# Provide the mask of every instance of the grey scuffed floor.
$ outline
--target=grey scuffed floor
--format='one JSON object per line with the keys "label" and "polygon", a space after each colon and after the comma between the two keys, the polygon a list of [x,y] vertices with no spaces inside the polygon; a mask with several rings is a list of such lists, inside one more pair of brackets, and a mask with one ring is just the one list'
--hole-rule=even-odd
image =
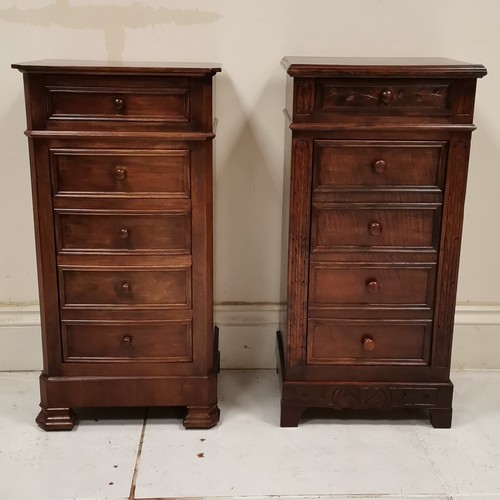
{"label": "grey scuffed floor", "polygon": [[434,430],[427,421],[402,412],[391,413],[349,414],[349,419],[336,412],[310,411],[297,429],[279,428],[279,387],[275,371],[225,371],[221,373],[219,389],[222,418],[219,426],[210,430],[183,430],[178,409],[87,410],[80,413],[82,421],[72,432],[46,433],[34,425],[39,395],[37,373],[0,373],[0,498],[12,500],[107,499],[154,499],[188,497],[218,499],[238,498],[259,499],[278,496],[283,500],[316,499],[375,498],[442,500],[493,500],[500,497],[500,371],[455,371],[452,378],[455,384],[454,421],[452,430]]}

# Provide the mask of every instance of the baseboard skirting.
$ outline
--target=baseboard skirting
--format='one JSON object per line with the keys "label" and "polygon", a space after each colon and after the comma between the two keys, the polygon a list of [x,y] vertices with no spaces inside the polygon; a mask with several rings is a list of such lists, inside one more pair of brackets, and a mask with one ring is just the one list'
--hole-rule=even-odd
{"label": "baseboard skirting", "polygon": [[[284,311],[284,306],[277,304],[246,304],[242,305],[216,305],[214,309],[214,320],[220,329],[221,367],[228,369],[246,369],[273,368],[275,364],[275,332],[278,326],[280,316]],[[455,332],[453,352],[453,368],[500,368],[500,359],[496,354],[500,349],[500,305],[475,305],[462,304],[457,306],[455,317]],[[40,314],[38,306],[28,306],[6,305],[0,307],[0,371],[33,370],[41,370]]]}

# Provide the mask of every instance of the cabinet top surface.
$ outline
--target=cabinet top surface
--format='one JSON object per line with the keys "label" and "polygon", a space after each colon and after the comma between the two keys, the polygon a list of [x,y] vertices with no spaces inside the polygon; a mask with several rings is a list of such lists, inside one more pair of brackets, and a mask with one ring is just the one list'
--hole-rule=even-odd
{"label": "cabinet top surface", "polygon": [[73,60],[55,60],[48,59],[12,64],[12,68],[17,69],[22,72],[35,73],[75,73],[98,74],[142,74],[161,75],[168,74],[191,75],[212,75],[221,71],[221,65],[217,63],[171,62],[137,62]]}
{"label": "cabinet top surface", "polygon": [[354,57],[323,57],[287,56],[282,59],[281,63],[290,76],[315,77],[405,77],[445,77],[468,78],[479,78],[486,75],[486,68],[480,64],[475,64],[444,58],[395,58],[387,57],[382,58]]}

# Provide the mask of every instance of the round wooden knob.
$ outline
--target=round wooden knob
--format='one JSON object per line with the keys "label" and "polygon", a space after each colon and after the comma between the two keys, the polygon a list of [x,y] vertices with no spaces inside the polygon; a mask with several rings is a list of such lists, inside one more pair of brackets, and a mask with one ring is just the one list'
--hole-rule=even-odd
{"label": "round wooden knob", "polygon": [[366,285],[368,292],[373,294],[378,293],[380,289],[380,285],[379,282],[374,279],[371,279],[367,281]]}
{"label": "round wooden knob", "polygon": [[121,111],[123,109],[124,105],[124,100],[120,98],[113,98],[112,102],[113,108],[113,109],[117,111]]}
{"label": "round wooden knob", "polygon": [[384,173],[386,170],[388,165],[386,161],[381,159],[374,162],[373,167],[376,173]]}
{"label": "round wooden knob", "polygon": [[124,227],[119,232],[119,236],[123,239],[125,239],[129,237],[129,233],[128,229]]}
{"label": "round wooden knob", "polygon": [[381,223],[377,221],[372,221],[368,226],[369,233],[374,236],[380,235],[383,229],[383,228]]}
{"label": "round wooden knob", "polygon": [[124,344],[131,345],[132,343],[132,336],[127,335],[125,336],[124,336],[122,340]]}
{"label": "round wooden knob", "polygon": [[118,180],[124,180],[126,177],[126,171],[124,168],[120,167],[116,167],[114,173],[115,179]]}
{"label": "round wooden knob", "polygon": [[123,282],[121,286],[121,289],[124,294],[128,294],[131,290],[131,287],[129,283],[127,282]]}
{"label": "round wooden knob", "polygon": [[391,102],[393,97],[393,95],[391,91],[389,90],[384,90],[381,94],[381,99],[383,103],[387,104]]}
{"label": "round wooden knob", "polygon": [[362,340],[362,342],[364,350],[368,351],[372,351],[375,349],[376,345],[375,341],[370,337],[364,337]]}

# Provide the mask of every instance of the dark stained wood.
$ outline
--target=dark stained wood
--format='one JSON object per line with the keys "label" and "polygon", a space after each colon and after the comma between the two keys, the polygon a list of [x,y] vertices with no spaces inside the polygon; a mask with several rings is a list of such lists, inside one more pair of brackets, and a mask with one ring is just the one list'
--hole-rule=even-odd
{"label": "dark stained wood", "polygon": [[443,223],[448,230],[441,233],[441,252],[439,258],[439,263],[437,281],[440,293],[437,297],[437,308],[434,327],[434,338],[433,363],[438,366],[449,366],[450,364],[457,287],[458,283],[458,276],[465,196],[468,167],[470,137],[461,136],[451,140],[449,161],[453,168],[448,169],[448,181],[453,188],[446,191],[444,204]]}
{"label": "dark stained wood", "polygon": [[28,72],[23,76],[32,86],[32,98],[44,104],[32,110],[31,122],[33,133],[49,130],[65,131],[73,134],[78,131],[126,131],[143,132],[148,131],[171,132],[212,132],[212,124],[207,123],[204,107],[204,87],[212,78],[208,76],[187,77],[146,75],[146,76],[110,75],[105,77],[85,74],[80,75],[32,73]]}
{"label": "dark stained wood", "polygon": [[432,426],[445,428],[451,425],[453,387],[449,377],[462,222],[475,95],[476,79],[486,75],[485,67],[444,59],[366,59],[293,57],[281,61],[287,72],[287,143],[291,150],[285,169],[284,217],[288,228],[287,258],[282,269],[283,296],[287,303],[287,316],[279,323],[278,350],[282,387],[281,426],[297,426],[305,407],[327,407],[335,409],[382,409],[416,407],[428,409]]}
{"label": "dark stained wood", "polygon": [[310,319],[308,327],[308,353],[307,362],[313,364],[428,364],[429,339],[431,331],[429,322],[361,321],[338,321],[326,319]]}
{"label": "dark stained wood", "polygon": [[50,150],[53,181],[53,191],[56,196],[68,195],[103,196],[133,194],[142,197],[148,196],[163,197],[181,197],[190,198],[190,150],[147,150],[139,151],[132,149],[121,150],[117,149],[106,150],[102,149],[55,149]]}
{"label": "dark stained wood", "polygon": [[314,204],[312,211],[312,222],[311,251],[327,250],[338,247],[424,247],[437,249],[439,241],[435,241],[433,228],[435,224],[439,225],[439,206],[413,205],[406,206],[400,205],[377,206],[338,204],[333,205],[321,204]]}
{"label": "dark stained wood", "polygon": [[78,419],[77,416],[71,408],[47,408],[40,404],[41,410],[36,419],[36,423],[45,430],[72,430]]}
{"label": "dark stained wood", "polygon": [[310,308],[338,304],[352,304],[357,306],[378,304],[395,305],[399,304],[432,306],[434,289],[432,285],[433,267],[429,265],[421,266],[404,266],[389,264],[366,267],[357,265],[355,261],[352,265],[337,266],[329,264],[311,264],[310,275],[309,302]]}
{"label": "dark stained wood", "polygon": [[114,308],[122,306],[147,308],[162,306],[186,308],[191,308],[191,277],[189,269],[180,270],[176,269],[150,271],[146,270],[118,270],[103,268],[97,270],[75,269],[60,269],[61,307],[81,306],[104,307],[110,307]]}
{"label": "dark stained wood", "polygon": [[415,188],[419,186],[441,188],[443,181],[441,173],[443,164],[446,159],[446,144],[438,141],[426,143],[419,141],[414,142],[394,141],[354,141],[315,141],[314,164],[314,190],[323,192],[341,189],[366,188],[372,190],[376,187],[385,188],[405,186]]}
{"label": "dark stained wood", "polygon": [[131,75],[155,74],[166,75],[174,75],[179,74],[191,76],[212,75],[221,71],[221,65],[217,63],[179,62],[163,62],[121,61],[70,60],[48,59],[32,61],[10,65],[11,67],[20,71],[34,73],[38,72],[46,74],[56,73],[59,74],[81,74],[88,75],[97,74],[108,75],[112,74]]}
{"label": "dark stained wood", "polygon": [[288,283],[289,299],[287,313],[287,361],[291,366],[304,364],[306,345],[303,332],[306,328],[307,314],[308,275],[309,268],[308,261],[310,226],[310,214],[311,172],[309,166],[311,151],[311,143],[303,139],[293,142],[291,179],[290,190],[290,217],[288,249]]}
{"label": "dark stained wood", "polygon": [[164,362],[192,361],[191,322],[177,321],[154,323],[156,324],[135,322],[123,323],[88,323],[84,324],[72,323],[63,323],[63,331],[64,357],[65,361],[81,362],[86,361],[125,361],[146,359]]}
{"label": "dark stained wood", "polygon": [[483,65],[464,62],[446,58],[433,57],[382,57],[378,58],[368,57],[329,57],[285,56],[280,63],[286,69],[288,74],[294,77],[306,76],[323,77],[344,77],[348,78],[365,77],[376,77],[421,78],[426,77],[449,78],[480,78],[486,75],[486,70]]}
{"label": "dark stained wood", "polygon": [[58,247],[59,251],[83,252],[88,251],[108,251],[114,253],[119,253],[135,251],[144,252],[187,254],[191,254],[191,226],[189,213],[169,213],[150,215],[145,215],[141,213],[115,213],[106,214],[91,212],[79,213],[56,211],[56,221],[58,233]]}
{"label": "dark stained wood", "polygon": [[[184,122],[189,120],[189,96],[188,89],[179,88],[175,81],[166,82],[174,88],[169,89],[164,86],[154,87],[150,86],[144,89],[130,90],[125,83],[122,88],[106,87],[92,87],[93,82],[78,81],[79,86],[52,86],[48,83],[46,100],[47,104],[47,119],[52,120],[56,119],[109,120],[123,121],[127,120],[148,121],[159,120]],[[186,79],[184,85],[188,84],[190,80]],[[89,86],[83,88],[82,83]]]}
{"label": "dark stained wood", "polygon": [[217,403],[218,337],[213,328],[212,213],[212,76],[221,69],[216,65],[100,63],[96,62],[36,61],[15,66],[24,76],[31,167],[44,357],[44,369],[40,378],[41,410],[36,422],[46,430],[70,430],[76,422],[73,407],[114,406],[187,406],[186,427],[212,427],[220,419]]}
{"label": "dark stained wood", "polygon": [[434,428],[441,428],[446,429],[451,428],[452,420],[452,408],[433,408],[429,410],[430,420],[431,423]]}
{"label": "dark stained wood", "polygon": [[372,112],[390,115],[394,113],[400,113],[421,115],[448,114],[452,111],[448,108],[449,83],[405,83],[389,81],[345,81],[324,79],[320,84],[316,92],[317,98],[317,109],[321,112],[337,112],[342,111],[366,113]]}

